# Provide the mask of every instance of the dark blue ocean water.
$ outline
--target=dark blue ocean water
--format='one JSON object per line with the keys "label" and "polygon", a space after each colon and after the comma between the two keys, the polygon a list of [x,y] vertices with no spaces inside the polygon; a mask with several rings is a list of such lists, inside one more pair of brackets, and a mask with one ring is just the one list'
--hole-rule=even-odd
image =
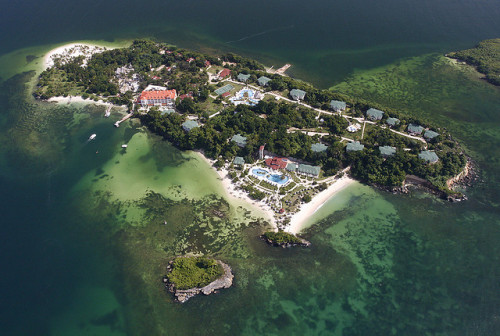
{"label": "dark blue ocean water", "polygon": [[[99,112],[67,106],[57,112],[45,106],[23,104],[26,77],[3,79],[0,98],[0,256],[0,335],[119,335],[153,335],[166,328],[173,334],[297,334],[338,334],[344,326],[344,335],[493,335],[500,330],[498,277],[500,266],[498,246],[500,217],[498,199],[500,188],[498,180],[500,138],[498,114],[500,93],[484,83],[456,75],[440,78],[430,75],[433,65],[423,63],[414,87],[433,88],[419,92],[419,99],[432,101],[426,116],[453,130],[480,163],[482,176],[467,205],[457,208],[422,195],[406,198],[378,193],[363,187],[356,188],[346,197],[350,206],[321,222],[309,235],[316,247],[306,252],[272,252],[250,238],[232,240],[221,255],[232,260],[237,275],[235,288],[228,293],[182,307],[172,304],[167,297],[161,305],[133,292],[141,293],[141,276],[127,263],[133,259],[107,239],[129,242],[126,234],[113,236],[108,232],[126,203],[88,206],[89,195],[72,190],[82,177],[105,166],[132,130],[114,130]],[[22,48],[81,40],[151,37],[202,51],[233,51],[258,58],[268,65],[293,64],[291,74],[326,88],[342,81],[350,75],[429,53],[441,53],[474,45],[480,40],[500,35],[500,6],[498,1],[430,1],[276,1],[118,1],[27,1],[4,2],[0,14],[0,55]],[[181,159],[178,151],[156,144],[151,153],[140,158],[137,164],[168,157],[168,165],[175,166]],[[408,102],[402,95],[393,97],[395,106],[419,112],[417,101]],[[364,89],[371,99],[392,102],[368,84]],[[84,143],[90,133],[99,133],[99,145]],[[89,214],[75,211],[75,204],[84,204]],[[107,214],[96,225],[92,212]],[[83,122],[73,122],[73,114],[84,115]],[[132,274],[138,279],[121,281],[124,274]],[[468,90],[461,91],[451,84],[459,82]],[[180,213],[179,203],[167,207]],[[163,297],[160,289],[152,297]],[[237,252],[242,244],[246,252]]]}

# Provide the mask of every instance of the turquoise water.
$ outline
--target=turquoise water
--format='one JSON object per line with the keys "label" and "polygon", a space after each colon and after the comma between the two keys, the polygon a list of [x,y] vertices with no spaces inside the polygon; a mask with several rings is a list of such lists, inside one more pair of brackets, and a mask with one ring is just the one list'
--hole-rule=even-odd
{"label": "turquoise water", "polygon": [[[0,15],[0,31],[4,33],[0,53],[10,57],[2,58],[0,98],[0,254],[0,329],[4,335],[414,335],[495,335],[500,331],[498,301],[500,221],[500,151],[500,91],[478,79],[473,72],[444,63],[437,53],[470,46],[481,39],[493,37],[500,31],[500,8],[497,1],[355,1],[267,2],[217,1],[149,2],[156,10],[138,16],[139,1],[74,2],[54,0],[42,2],[29,1],[5,7]],[[218,177],[195,154],[183,153],[131,122],[116,129],[111,125],[122,116],[115,110],[109,119],[103,118],[104,107],[40,104],[31,101],[25,83],[32,78],[27,74],[11,75],[35,67],[40,58],[30,59],[49,44],[82,39],[113,39],[149,36],[201,50],[226,49],[257,57],[270,65],[294,64],[291,73],[322,86],[360,96],[428,118],[453,132],[480,166],[480,178],[468,192],[469,202],[451,205],[419,191],[407,196],[391,195],[356,183],[343,191],[315,214],[318,221],[303,234],[314,244],[311,249],[272,249],[256,237],[265,227],[255,210],[225,199]],[[160,280],[169,257],[188,252],[207,253],[229,261],[235,272],[235,286],[214,296],[194,298],[182,307],[163,291]],[[95,141],[85,143],[91,133],[98,135]]]}
{"label": "turquoise water", "polygon": [[289,177],[287,176],[286,175],[283,179],[281,174],[272,174],[267,170],[262,169],[258,168],[254,168],[251,173],[257,177],[265,177],[265,179],[271,182],[276,183],[280,185],[284,185],[285,184],[289,181]]}

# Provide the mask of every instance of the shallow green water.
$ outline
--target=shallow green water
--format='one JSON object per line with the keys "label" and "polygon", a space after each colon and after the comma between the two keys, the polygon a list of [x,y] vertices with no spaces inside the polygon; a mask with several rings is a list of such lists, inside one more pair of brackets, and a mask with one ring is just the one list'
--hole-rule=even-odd
{"label": "shallow green water", "polygon": [[[384,3],[314,1],[305,9],[297,11],[297,3],[264,2],[250,6],[242,2],[152,2],[161,9],[148,16],[137,15],[134,1],[120,2],[121,11],[114,1],[68,3],[54,0],[3,10],[0,31],[12,31],[1,46],[0,75],[4,81],[0,90],[0,209],[2,216],[0,247],[2,258],[0,331],[7,335],[420,335],[494,335],[500,331],[498,278],[499,262],[500,131],[500,92],[482,81],[469,68],[457,67],[436,54],[471,44],[498,32],[498,7],[494,1],[425,2],[391,1]],[[184,46],[203,50],[224,49],[256,56],[270,65],[293,61],[292,74],[341,91],[423,116],[447,128],[462,142],[481,168],[481,179],[467,193],[470,199],[462,204],[448,204],[418,191],[406,197],[382,193],[360,184],[351,185],[322,207],[312,219],[320,221],[304,233],[313,244],[311,249],[271,249],[256,237],[265,226],[253,208],[225,198],[215,173],[193,154],[181,152],[130,122],[117,129],[111,125],[121,117],[116,110],[109,119],[103,118],[104,108],[91,105],[55,105],[34,103],[24,85],[33,77],[13,74],[39,67],[40,58],[28,63],[27,57],[50,49],[52,44],[77,39],[113,39],[150,35]],[[235,286],[211,297],[197,297],[180,306],[163,290],[160,280],[169,257],[186,252],[204,252],[228,261],[235,271]],[[246,10],[243,15],[233,15],[239,5]],[[97,133],[96,141],[86,143],[89,134]],[[35,44],[39,47],[15,51]]]}

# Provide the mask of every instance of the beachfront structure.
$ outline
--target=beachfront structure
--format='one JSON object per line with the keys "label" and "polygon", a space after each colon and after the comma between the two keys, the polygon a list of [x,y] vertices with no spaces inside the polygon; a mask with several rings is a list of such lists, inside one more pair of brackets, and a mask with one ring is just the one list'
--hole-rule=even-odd
{"label": "beachfront structure", "polygon": [[292,162],[291,162],[287,163],[287,164],[285,168],[286,170],[292,172],[296,172],[297,168],[297,164]]}
{"label": "beachfront structure", "polygon": [[371,108],[367,110],[366,114],[369,119],[374,120],[381,120],[384,114],[384,112],[380,110],[373,108]]}
{"label": "beachfront structure", "polygon": [[346,150],[347,152],[351,152],[360,151],[364,149],[364,145],[362,144],[358,141],[353,141],[355,142],[351,142],[346,145]]}
{"label": "beachfront structure", "polygon": [[221,71],[218,75],[219,80],[221,80],[227,77],[231,74],[231,70],[226,68],[222,70]]}
{"label": "beachfront structure", "polygon": [[439,137],[439,133],[435,132],[431,130],[426,130],[424,133],[424,138],[428,140],[431,140],[437,137],[438,135]]}
{"label": "beachfront structure", "polygon": [[320,169],[321,170],[319,166],[314,166],[303,164],[299,164],[296,171],[297,172],[301,174],[308,175],[306,176],[318,177],[320,173]]}
{"label": "beachfront structure", "polygon": [[234,88],[231,84],[227,84],[222,87],[219,88],[214,91],[217,95],[223,95],[230,92],[230,91],[234,89]]}
{"label": "beachfront structure", "polygon": [[422,151],[418,156],[419,158],[423,160],[427,163],[434,163],[438,162],[439,159],[437,155],[434,151],[429,151],[425,150],[427,151]]}
{"label": "beachfront structure", "polygon": [[238,146],[242,148],[246,146],[247,140],[247,138],[243,136],[239,135],[241,134],[235,134],[231,139],[231,141],[236,143]]}
{"label": "beachfront structure", "polygon": [[285,169],[286,167],[289,162],[289,160],[285,158],[275,157],[267,159],[266,158],[265,162],[268,167],[274,170]]}
{"label": "beachfront structure", "polygon": [[199,125],[197,121],[193,120],[186,120],[182,125],[182,129],[183,127],[184,131],[189,132],[193,129],[199,127]]}
{"label": "beachfront structure", "polygon": [[422,126],[414,124],[409,124],[407,130],[411,135],[419,135],[423,132],[424,128]]}
{"label": "beachfront structure", "polygon": [[238,74],[237,79],[241,82],[247,83],[245,82],[247,82],[251,75],[247,74],[243,74],[242,73]]}
{"label": "beachfront structure", "polygon": [[176,89],[170,90],[159,90],[143,91],[138,99],[138,103],[143,107],[152,106],[169,106],[173,105],[177,96]]}
{"label": "beachfront structure", "polygon": [[243,157],[236,156],[233,161],[233,164],[239,166],[243,166],[245,163],[245,161]]}
{"label": "beachfront structure", "polygon": [[337,112],[341,112],[345,110],[346,108],[347,107],[345,102],[336,100],[331,100],[330,105],[331,109]]}
{"label": "beachfront structure", "polygon": [[321,143],[315,143],[311,145],[311,150],[314,152],[325,152],[327,149],[329,147]]}
{"label": "beachfront structure", "polygon": [[396,153],[396,149],[395,147],[387,146],[379,146],[378,148],[380,152],[380,154],[384,157],[388,157],[393,155]]}
{"label": "beachfront structure", "polygon": [[302,90],[298,89],[292,89],[290,92],[290,96],[291,96],[293,100],[298,100],[296,101],[302,100],[304,99],[306,92]]}
{"label": "beachfront structure", "polygon": [[400,120],[397,118],[389,117],[386,121],[386,122],[389,126],[393,127],[400,124]]}
{"label": "beachfront structure", "polygon": [[260,86],[267,86],[268,82],[272,80],[271,79],[267,77],[263,76],[261,76],[257,81]]}

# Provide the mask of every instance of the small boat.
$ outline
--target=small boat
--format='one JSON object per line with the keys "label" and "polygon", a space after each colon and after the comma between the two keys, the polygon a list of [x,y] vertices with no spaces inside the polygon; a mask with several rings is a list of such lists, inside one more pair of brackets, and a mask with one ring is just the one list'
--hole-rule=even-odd
{"label": "small boat", "polygon": [[164,225],[167,225],[167,221],[164,221]]}
{"label": "small boat", "polygon": [[126,144],[121,145],[122,148],[126,148],[129,146]]}
{"label": "small boat", "polygon": [[105,117],[108,118],[110,116],[111,112],[111,107],[113,106],[108,106],[105,113]]}
{"label": "small boat", "polygon": [[96,134],[92,134],[89,138],[89,140],[94,140],[96,138]]}

